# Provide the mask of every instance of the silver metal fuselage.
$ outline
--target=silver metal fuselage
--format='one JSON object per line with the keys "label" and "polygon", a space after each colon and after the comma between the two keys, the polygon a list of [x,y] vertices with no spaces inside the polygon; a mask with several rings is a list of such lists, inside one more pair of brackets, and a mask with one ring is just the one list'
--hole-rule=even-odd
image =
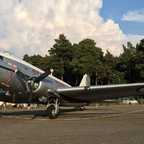
{"label": "silver metal fuselage", "polygon": [[[5,90],[3,91],[9,92],[9,95],[5,96],[0,96],[0,101],[14,102],[20,102],[18,103],[27,102],[28,98],[27,91],[27,83],[18,76],[15,72],[18,70],[25,74],[28,78],[33,77],[37,77],[41,74],[45,72],[32,65],[26,62],[12,56],[4,53],[0,53],[0,89]],[[56,88],[62,87],[66,88],[67,87],[71,87],[71,86],[64,82],[51,75],[39,82],[39,87],[35,90],[33,92],[32,102],[39,102],[38,98],[39,99],[41,97],[47,97],[48,95],[48,91],[49,89],[55,91],[58,89]],[[15,100],[13,101],[13,97],[15,97]]]}

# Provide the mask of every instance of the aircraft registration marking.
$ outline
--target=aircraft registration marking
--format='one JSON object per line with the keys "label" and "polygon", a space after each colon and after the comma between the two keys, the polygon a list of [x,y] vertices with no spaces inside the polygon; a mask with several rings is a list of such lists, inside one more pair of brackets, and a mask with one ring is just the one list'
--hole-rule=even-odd
{"label": "aircraft registration marking", "polygon": [[40,73],[37,71],[33,69],[32,68],[32,72],[35,74],[39,75]]}
{"label": "aircraft registration marking", "polygon": [[65,85],[57,81],[54,82],[58,85],[60,86],[58,87],[65,87]]}

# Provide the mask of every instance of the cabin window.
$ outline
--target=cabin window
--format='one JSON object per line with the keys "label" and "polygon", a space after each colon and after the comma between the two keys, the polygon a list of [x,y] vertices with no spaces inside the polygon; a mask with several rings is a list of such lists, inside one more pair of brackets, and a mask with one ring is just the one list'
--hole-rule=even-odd
{"label": "cabin window", "polygon": [[28,70],[28,68],[24,67],[24,69]]}
{"label": "cabin window", "polygon": [[3,55],[2,57],[0,54],[0,61],[4,61]]}

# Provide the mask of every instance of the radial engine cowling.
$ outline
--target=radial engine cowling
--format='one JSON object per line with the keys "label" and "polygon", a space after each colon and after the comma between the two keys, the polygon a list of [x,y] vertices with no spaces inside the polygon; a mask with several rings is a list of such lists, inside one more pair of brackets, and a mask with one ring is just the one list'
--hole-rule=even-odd
{"label": "radial engine cowling", "polygon": [[33,89],[33,93],[39,96],[43,96],[47,97],[48,91],[48,89],[55,89],[55,86],[54,88],[53,83],[45,80],[40,81],[39,83],[35,83]]}
{"label": "radial engine cowling", "polygon": [[39,101],[42,103],[46,103],[48,99],[48,98],[44,96],[40,96],[42,97],[39,97]]}

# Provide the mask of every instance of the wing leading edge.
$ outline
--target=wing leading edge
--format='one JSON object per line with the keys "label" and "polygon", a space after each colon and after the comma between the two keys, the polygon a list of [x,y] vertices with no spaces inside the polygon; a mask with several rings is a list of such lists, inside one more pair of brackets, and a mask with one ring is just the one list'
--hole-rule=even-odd
{"label": "wing leading edge", "polygon": [[61,95],[62,95],[79,100],[93,102],[98,102],[109,99],[114,99],[123,97],[132,96],[140,95],[144,95],[144,83],[136,83],[132,84],[124,84],[112,85],[108,85],[90,86],[73,87],[67,88],[61,88],[57,89],[57,92]]}

